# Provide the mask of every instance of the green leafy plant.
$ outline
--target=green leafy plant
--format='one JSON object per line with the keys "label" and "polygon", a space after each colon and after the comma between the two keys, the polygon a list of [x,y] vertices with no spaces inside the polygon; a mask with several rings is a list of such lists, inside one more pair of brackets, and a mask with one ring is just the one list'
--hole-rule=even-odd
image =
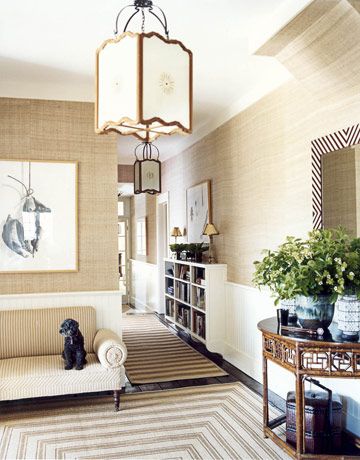
{"label": "green leafy plant", "polygon": [[170,249],[173,253],[180,253],[186,250],[186,246],[188,245],[181,243],[174,243],[169,245]]}
{"label": "green leafy plant", "polygon": [[288,236],[286,240],[276,251],[264,251],[264,259],[255,262],[254,284],[259,287],[268,286],[275,297],[275,305],[281,300],[292,299],[299,295],[310,296],[316,298],[321,295],[329,296],[331,303],[335,302],[340,294],[351,293],[360,296],[360,240],[351,238],[342,228],[334,230],[312,230],[305,240]]}
{"label": "green leafy plant", "polygon": [[201,243],[192,243],[185,245],[187,246],[186,251],[190,253],[197,254],[205,252],[209,250],[209,245],[203,243],[203,242]]}

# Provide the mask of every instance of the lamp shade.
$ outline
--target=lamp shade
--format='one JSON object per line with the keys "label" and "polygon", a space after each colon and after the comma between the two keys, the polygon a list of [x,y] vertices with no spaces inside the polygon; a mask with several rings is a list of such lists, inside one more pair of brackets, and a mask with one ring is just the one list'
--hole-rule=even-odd
{"label": "lamp shade", "polygon": [[192,129],[192,52],[185,47],[180,41],[170,40],[155,32],[145,33],[125,32],[115,38],[105,41],[97,51],[96,66],[96,88],[95,133],[114,131],[122,135],[133,135],[142,140],[150,142],[162,135],[170,135],[176,133],[190,133]]}
{"label": "lamp shade", "polygon": [[205,227],[203,232],[203,236],[204,235],[208,236],[219,235],[219,233],[214,224],[210,223],[207,223]]}
{"label": "lamp shade", "polygon": [[182,233],[179,227],[174,227],[171,231],[171,236],[174,237],[182,237]]}

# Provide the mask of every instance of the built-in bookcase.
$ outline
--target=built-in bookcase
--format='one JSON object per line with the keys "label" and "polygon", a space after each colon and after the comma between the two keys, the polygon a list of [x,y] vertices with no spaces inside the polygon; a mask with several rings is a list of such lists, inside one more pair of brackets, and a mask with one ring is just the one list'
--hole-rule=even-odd
{"label": "built-in bookcase", "polygon": [[171,259],[165,259],[165,280],[164,284],[165,290],[165,315],[166,319],[185,331],[195,339],[205,344],[209,350],[221,353],[220,345],[223,341],[225,330],[225,283],[227,275],[227,267],[223,264],[203,264]]}

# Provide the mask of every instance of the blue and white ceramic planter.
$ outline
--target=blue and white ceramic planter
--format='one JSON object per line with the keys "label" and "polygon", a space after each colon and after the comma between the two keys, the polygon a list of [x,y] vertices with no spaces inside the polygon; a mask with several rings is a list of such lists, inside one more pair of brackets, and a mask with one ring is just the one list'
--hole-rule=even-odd
{"label": "blue and white ceramic planter", "polygon": [[359,333],[360,329],[360,302],[356,295],[344,295],[338,299],[337,304],[336,302],[337,311],[338,327],[342,332],[344,336],[353,337],[357,337]]}
{"label": "blue and white ceramic planter", "polygon": [[303,328],[317,330],[318,328],[327,329],[330,325],[333,319],[335,310],[334,304],[330,304],[330,296],[318,296],[316,300],[312,297],[299,296],[297,299],[296,313],[300,324]]}

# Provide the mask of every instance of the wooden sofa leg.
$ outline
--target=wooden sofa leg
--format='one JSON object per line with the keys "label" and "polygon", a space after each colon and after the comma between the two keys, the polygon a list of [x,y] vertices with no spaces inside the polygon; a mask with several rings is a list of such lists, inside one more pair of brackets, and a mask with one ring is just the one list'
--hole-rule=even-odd
{"label": "wooden sofa leg", "polygon": [[120,390],[114,390],[114,399],[115,407],[115,411],[119,411],[120,409]]}

